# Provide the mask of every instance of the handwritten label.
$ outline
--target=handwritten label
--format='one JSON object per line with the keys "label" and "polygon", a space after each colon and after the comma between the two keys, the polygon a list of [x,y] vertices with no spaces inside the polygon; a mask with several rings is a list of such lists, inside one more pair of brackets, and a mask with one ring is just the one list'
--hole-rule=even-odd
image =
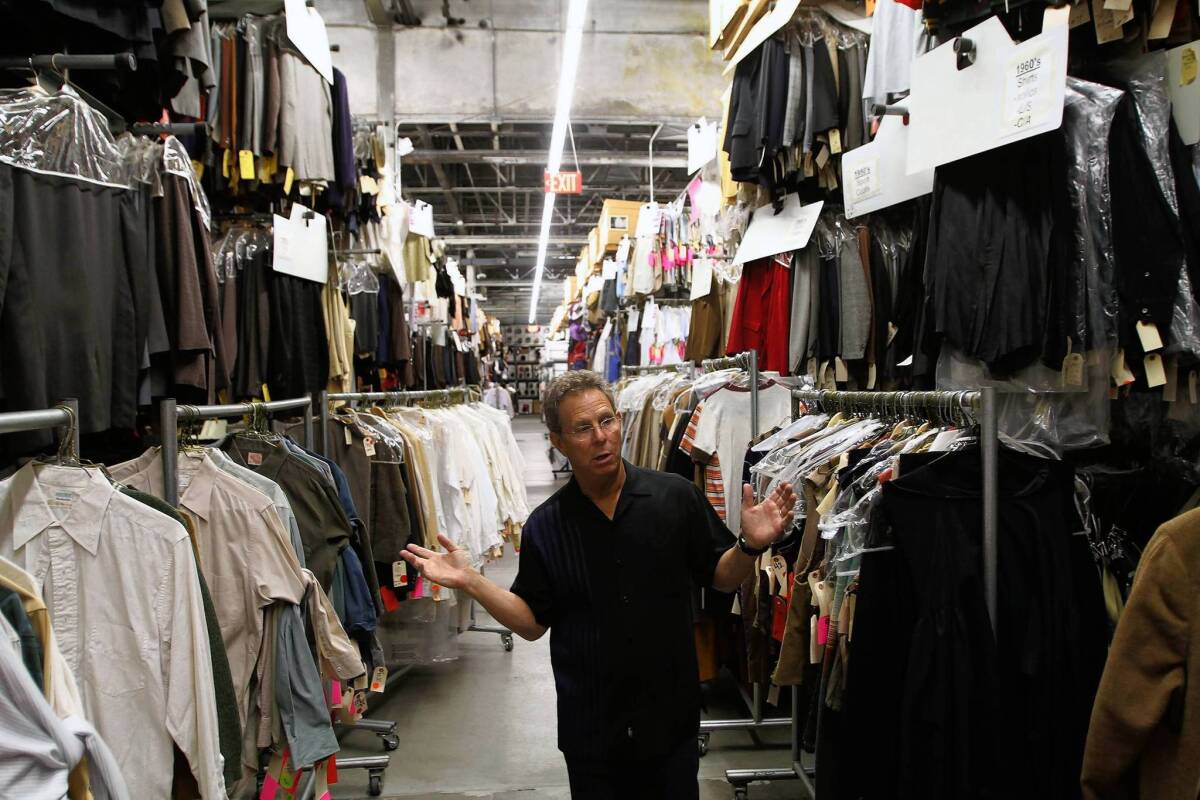
{"label": "handwritten label", "polygon": [[1062,378],[1064,386],[1083,386],[1085,360],[1082,354],[1078,353],[1069,353],[1064,360],[1062,370]]}
{"label": "handwritten label", "polygon": [[879,166],[877,158],[871,158],[856,166],[850,174],[842,176],[847,179],[847,187],[852,203],[858,203],[878,195],[881,191],[879,176]]}
{"label": "handwritten label", "polygon": [[374,693],[382,693],[385,687],[388,673],[386,666],[379,666],[373,672],[369,690]]}
{"label": "handwritten label", "polygon": [[1043,123],[1049,110],[1048,103],[1053,94],[1051,83],[1053,68],[1052,58],[1049,49],[1043,48],[1021,54],[1013,58],[1006,71],[1005,115],[1004,122],[1007,133],[1016,133]]}
{"label": "handwritten label", "polygon": [[375,440],[369,436],[364,439],[364,448],[367,456],[372,458],[375,454]]}

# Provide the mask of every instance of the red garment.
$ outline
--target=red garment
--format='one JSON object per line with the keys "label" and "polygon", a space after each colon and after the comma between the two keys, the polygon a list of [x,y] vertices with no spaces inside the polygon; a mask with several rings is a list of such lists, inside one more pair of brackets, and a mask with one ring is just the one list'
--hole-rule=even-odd
{"label": "red garment", "polygon": [[727,345],[727,353],[731,355],[748,350],[757,350],[760,369],[788,374],[791,301],[790,270],[791,253],[786,253],[745,264],[738,288]]}

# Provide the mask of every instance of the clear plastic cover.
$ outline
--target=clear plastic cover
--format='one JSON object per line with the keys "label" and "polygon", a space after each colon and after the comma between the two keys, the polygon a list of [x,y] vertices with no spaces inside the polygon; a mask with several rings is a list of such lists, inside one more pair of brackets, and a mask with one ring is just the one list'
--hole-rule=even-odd
{"label": "clear plastic cover", "polygon": [[1082,276],[1087,330],[1079,332],[1079,341],[1086,348],[1111,346],[1116,341],[1119,304],[1116,282],[1116,264],[1113,242],[1109,164],[1109,133],[1119,102],[1125,93],[1118,89],[1068,76],[1066,94],[1064,125],[1068,166],[1068,191],[1075,214],[1076,235],[1073,239],[1073,257]]}
{"label": "clear plastic cover", "polygon": [[162,167],[165,171],[179,176],[188,180],[190,191],[195,209],[206,229],[211,229],[211,212],[207,197],[193,168],[191,159],[186,149],[180,141],[173,136],[168,136],[161,142]]}
{"label": "clear plastic cover", "polygon": [[[1169,128],[1172,111],[1168,87],[1165,52],[1158,51],[1135,58],[1111,62],[1108,67],[1128,89],[1135,103],[1145,150],[1151,162],[1163,196],[1176,215],[1179,216],[1179,205],[1175,190],[1174,173],[1169,152]],[[1190,279],[1181,260],[1179,267],[1179,278],[1171,326],[1171,342],[1166,349],[1167,353],[1187,353],[1200,358],[1200,310],[1191,291]]]}
{"label": "clear plastic cover", "polygon": [[109,131],[105,117],[87,104],[67,86],[52,95],[33,88],[0,92],[0,161],[25,169],[127,188],[130,182],[125,159]]}

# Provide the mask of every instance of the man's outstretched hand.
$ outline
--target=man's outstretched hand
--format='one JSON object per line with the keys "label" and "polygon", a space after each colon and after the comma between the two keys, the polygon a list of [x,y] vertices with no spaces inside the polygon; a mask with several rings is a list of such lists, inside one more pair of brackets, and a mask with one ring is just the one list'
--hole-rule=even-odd
{"label": "man's outstretched hand", "polygon": [[741,512],[741,532],[750,546],[757,549],[767,547],[779,539],[782,534],[792,526],[794,509],[796,500],[791,483],[781,483],[763,502],[753,506],[753,490],[749,483],[743,485]]}
{"label": "man's outstretched hand", "polygon": [[401,554],[406,561],[416,567],[425,579],[442,586],[454,589],[465,588],[477,572],[470,566],[468,553],[457,547],[445,536],[439,535],[437,539],[446,552],[439,553],[414,544],[409,544]]}

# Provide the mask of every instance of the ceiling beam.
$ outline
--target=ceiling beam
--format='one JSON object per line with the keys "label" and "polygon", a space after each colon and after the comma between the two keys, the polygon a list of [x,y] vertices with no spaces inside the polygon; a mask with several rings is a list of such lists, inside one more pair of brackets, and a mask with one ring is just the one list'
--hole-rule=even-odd
{"label": "ceiling beam", "polygon": [[[446,150],[434,149],[423,133],[422,140],[425,149],[416,150],[403,158],[404,163],[409,165],[428,164],[437,167],[444,164],[453,164],[544,165],[547,157],[546,152],[541,150]],[[625,153],[609,151],[581,151],[577,153],[578,164],[614,166],[649,167],[648,153],[631,152]],[[687,169],[687,155],[656,153],[654,160],[655,167],[665,169]]]}
{"label": "ceiling beam", "polygon": [[[454,217],[455,222],[462,219],[462,213],[456,197],[450,190],[452,185],[446,172],[441,162],[430,162],[438,183],[445,194],[447,204]],[[432,139],[426,126],[419,126],[420,137],[424,146],[428,148],[432,146]],[[465,231],[465,227],[459,223],[459,231]]]}
{"label": "ceiling beam", "polygon": [[[485,247],[489,245],[501,246],[514,245],[537,245],[539,241],[539,236],[473,235],[453,235],[439,237],[448,247],[463,246],[478,246]],[[581,246],[587,243],[587,238],[583,236],[550,236],[548,245],[569,246]]]}

